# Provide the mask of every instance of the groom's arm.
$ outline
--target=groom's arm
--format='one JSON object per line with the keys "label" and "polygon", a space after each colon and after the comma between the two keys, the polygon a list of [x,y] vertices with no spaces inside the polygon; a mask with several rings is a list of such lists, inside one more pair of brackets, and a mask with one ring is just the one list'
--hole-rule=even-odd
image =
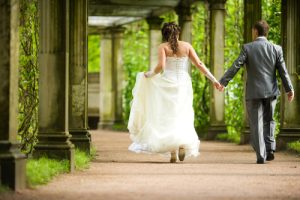
{"label": "groom's arm", "polygon": [[282,48],[280,46],[276,46],[277,48],[277,52],[278,54],[276,62],[276,67],[281,78],[283,86],[284,86],[285,92],[287,92],[287,93],[293,90],[292,82],[291,81],[288,73],[286,67],[283,56]]}
{"label": "groom's arm", "polygon": [[231,81],[236,74],[239,70],[245,63],[247,59],[247,56],[246,51],[244,45],[243,46],[239,56],[234,62],[231,67],[230,67],[219,81],[221,85],[226,86],[228,85],[229,81]]}

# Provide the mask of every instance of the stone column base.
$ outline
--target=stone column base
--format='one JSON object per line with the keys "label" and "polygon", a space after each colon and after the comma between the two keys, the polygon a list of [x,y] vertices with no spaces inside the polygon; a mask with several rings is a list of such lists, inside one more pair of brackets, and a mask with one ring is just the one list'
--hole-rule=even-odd
{"label": "stone column base", "polygon": [[207,140],[212,140],[216,139],[217,135],[223,133],[227,133],[227,127],[224,125],[212,125],[208,128],[208,132],[205,138]]}
{"label": "stone column base", "polygon": [[279,130],[281,131],[280,132],[277,137],[276,148],[277,150],[281,150],[286,149],[287,145],[287,143],[295,141],[300,140],[300,128],[283,128]]}
{"label": "stone column base", "polygon": [[69,132],[72,136],[70,139],[70,141],[76,146],[74,147],[85,152],[89,155],[90,154],[91,142],[91,136],[87,129],[70,129]]}
{"label": "stone column base", "polygon": [[245,127],[241,134],[240,138],[240,142],[241,146],[243,144],[249,144],[250,142],[250,138],[251,132],[250,134],[250,129],[249,127]]}
{"label": "stone column base", "polygon": [[100,121],[98,124],[98,129],[112,129],[113,125],[114,125],[114,121]]}
{"label": "stone column base", "polygon": [[70,172],[73,172],[75,168],[74,155],[75,151],[74,150],[74,144],[71,143],[70,140],[71,135],[67,132],[53,132],[51,133],[39,133],[38,136],[38,142],[34,149],[33,153],[33,157],[38,158],[43,156],[47,156],[49,158],[60,160],[65,159],[70,161]]}
{"label": "stone column base", "polygon": [[8,141],[0,141],[0,181],[1,185],[5,185],[14,190],[18,190],[23,189],[26,187],[26,157],[24,154],[20,152],[19,148],[19,144],[15,143],[12,143]]}

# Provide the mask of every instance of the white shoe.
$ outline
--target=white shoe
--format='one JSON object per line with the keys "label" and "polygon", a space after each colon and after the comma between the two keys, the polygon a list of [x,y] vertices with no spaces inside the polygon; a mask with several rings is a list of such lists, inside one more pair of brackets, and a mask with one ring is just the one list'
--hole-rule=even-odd
{"label": "white shoe", "polygon": [[175,151],[173,151],[172,150],[171,155],[170,163],[176,163],[177,159],[177,156]]}
{"label": "white shoe", "polygon": [[184,161],[185,155],[185,151],[184,147],[179,147],[179,154],[178,152],[179,155],[178,156],[180,161]]}

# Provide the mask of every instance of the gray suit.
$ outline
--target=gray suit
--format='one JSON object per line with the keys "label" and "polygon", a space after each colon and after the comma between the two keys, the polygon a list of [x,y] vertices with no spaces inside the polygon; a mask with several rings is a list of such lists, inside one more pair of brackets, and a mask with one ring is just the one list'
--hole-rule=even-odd
{"label": "gray suit", "polygon": [[292,84],[287,71],[283,57],[282,48],[269,42],[265,37],[259,37],[254,41],[244,45],[239,56],[232,65],[226,72],[219,82],[223,85],[226,86],[244,64],[246,64],[247,75],[246,90],[246,104],[248,115],[251,134],[251,142],[253,147],[256,152],[258,160],[266,160],[266,151],[275,151],[275,137],[274,139],[275,123],[273,117],[277,97],[280,93],[277,82],[276,75],[276,69],[280,76],[286,92],[290,92],[293,88]]}

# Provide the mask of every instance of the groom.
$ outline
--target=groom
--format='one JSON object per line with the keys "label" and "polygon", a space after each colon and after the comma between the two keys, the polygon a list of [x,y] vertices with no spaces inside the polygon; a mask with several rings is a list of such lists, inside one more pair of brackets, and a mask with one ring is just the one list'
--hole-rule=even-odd
{"label": "groom", "polygon": [[242,49],[239,56],[219,81],[222,86],[218,89],[223,92],[224,88],[244,64],[246,65],[247,74],[246,91],[246,105],[249,121],[251,136],[251,143],[256,153],[257,159],[257,164],[264,164],[266,160],[269,161],[274,160],[274,154],[276,147],[274,134],[275,130],[275,122],[273,117],[277,98],[280,94],[277,83],[276,76],[276,70],[279,74],[286,93],[290,102],[294,99],[294,92],[292,84],[286,68],[281,47],[273,44],[267,40],[269,26],[266,21],[261,20],[256,23],[255,24],[252,29],[252,34],[253,42],[243,45]]}

